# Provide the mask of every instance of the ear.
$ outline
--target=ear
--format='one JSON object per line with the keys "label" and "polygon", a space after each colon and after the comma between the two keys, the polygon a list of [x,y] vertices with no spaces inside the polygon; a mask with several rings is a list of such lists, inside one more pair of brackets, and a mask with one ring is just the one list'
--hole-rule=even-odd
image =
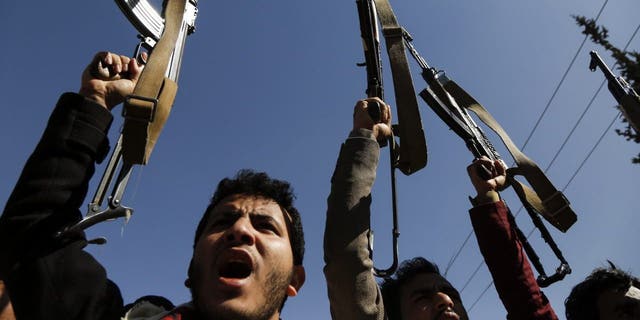
{"label": "ear", "polygon": [[192,282],[191,280],[192,276],[193,263],[193,259],[191,259],[188,269],[188,276],[184,283],[185,287],[190,288],[191,288]]}
{"label": "ear", "polygon": [[299,289],[301,288],[305,281],[306,276],[304,267],[301,265],[297,265],[293,267],[293,275],[290,283],[287,288],[286,294],[290,297],[296,296]]}

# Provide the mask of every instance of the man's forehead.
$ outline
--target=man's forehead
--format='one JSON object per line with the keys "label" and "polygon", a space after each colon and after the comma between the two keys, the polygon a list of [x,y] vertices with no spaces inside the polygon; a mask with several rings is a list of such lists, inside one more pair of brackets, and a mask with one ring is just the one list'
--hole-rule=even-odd
{"label": "man's forehead", "polygon": [[415,282],[426,284],[444,284],[449,285],[449,282],[442,276],[436,273],[420,273],[414,276],[412,281]]}
{"label": "man's forehead", "polygon": [[276,201],[270,198],[258,195],[237,194],[233,194],[222,199],[212,210],[212,216],[216,216],[222,214],[239,213],[253,215],[267,215],[272,217],[275,219],[280,219],[284,218],[284,211]]}
{"label": "man's forehead", "polygon": [[403,292],[410,295],[416,292],[431,291],[434,293],[440,292],[445,289],[448,293],[453,287],[445,278],[438,274],[434,273],[419,273],[414,276],[407,281],[403,287]]}

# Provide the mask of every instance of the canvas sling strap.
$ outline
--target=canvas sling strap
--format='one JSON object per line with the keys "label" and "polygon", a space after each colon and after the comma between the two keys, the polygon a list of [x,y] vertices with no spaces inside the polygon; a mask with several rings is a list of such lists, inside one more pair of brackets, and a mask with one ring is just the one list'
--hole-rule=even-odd
{"label": "canvas sling strap", "polygon": [[427,147],[416,96],[406,54],[403,38],[403,30],[399,25],[388,0],[375,0],[376,9],[382,28],[392,72],[399,124],[397,130],[400,136],[399,159],[397,166],[404,174],[408,175],[426,166],[427,162]]}
{"label": "canvas sling strap", "polygon": [[[507,173],[516,192],[521,200],[525,201],[554,226],[564,233],[576,222],[577,218],[568,201],[561,191],[558,191],[537,164],[529,158],[516,146],[503,128],[484,107],[462,88],[451,80],[440,86],[435,86],[438,92],[440,88],[451,96],[459,106],[472,111],[483,122],[497,134],[505,145],[515,160],[516,166],[508,169]],[[523,175],[532,188],[512,178],[516,175]]]}
{"label": "canvas sling strap", "polygon": [[140,77],[132,94],[127,97],[124,104],[123,115],[125,120],[122,132],[123,138],[122,152],[124,164],[146,164],[168,117],[177,91],[177,83],[165,76],[182,24],[187,0],[168,0],[164,11],[165,25],[162,35],[153,50]]}

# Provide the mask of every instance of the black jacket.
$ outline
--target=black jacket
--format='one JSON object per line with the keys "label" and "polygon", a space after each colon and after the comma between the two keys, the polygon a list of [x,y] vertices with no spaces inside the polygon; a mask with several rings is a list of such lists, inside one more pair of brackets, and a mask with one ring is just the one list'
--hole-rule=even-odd
{"label": "black jacket", "polygon": [[109,111],[77,94],[67,93],[61,96],[38,145],[28,160],[0,219],[0,277],[6,281],[17,319],[119,319],[123,304],[122,297],[118,288],[113,282],[107,279],[105,270],[92,256],[83,250],[86,245],[84,234],[64,239],[56,239],[55,233],[81,219],[80,207],[85,199],[89,181],[95,170],[95,163],[104,160],[109,148],[106,134],[112,122],[112,116]]}

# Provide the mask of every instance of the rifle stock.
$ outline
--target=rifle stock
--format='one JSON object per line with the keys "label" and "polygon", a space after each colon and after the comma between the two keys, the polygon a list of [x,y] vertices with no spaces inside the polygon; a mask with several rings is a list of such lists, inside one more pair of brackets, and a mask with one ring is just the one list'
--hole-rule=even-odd
{"label": "rifle stock", "polygon": [[146,37],[151,37],[156,41],[160,38],[164,25],[164,20],[160,15],[147,0],[115,0],[116,3],[126,17],[139,33]]}

